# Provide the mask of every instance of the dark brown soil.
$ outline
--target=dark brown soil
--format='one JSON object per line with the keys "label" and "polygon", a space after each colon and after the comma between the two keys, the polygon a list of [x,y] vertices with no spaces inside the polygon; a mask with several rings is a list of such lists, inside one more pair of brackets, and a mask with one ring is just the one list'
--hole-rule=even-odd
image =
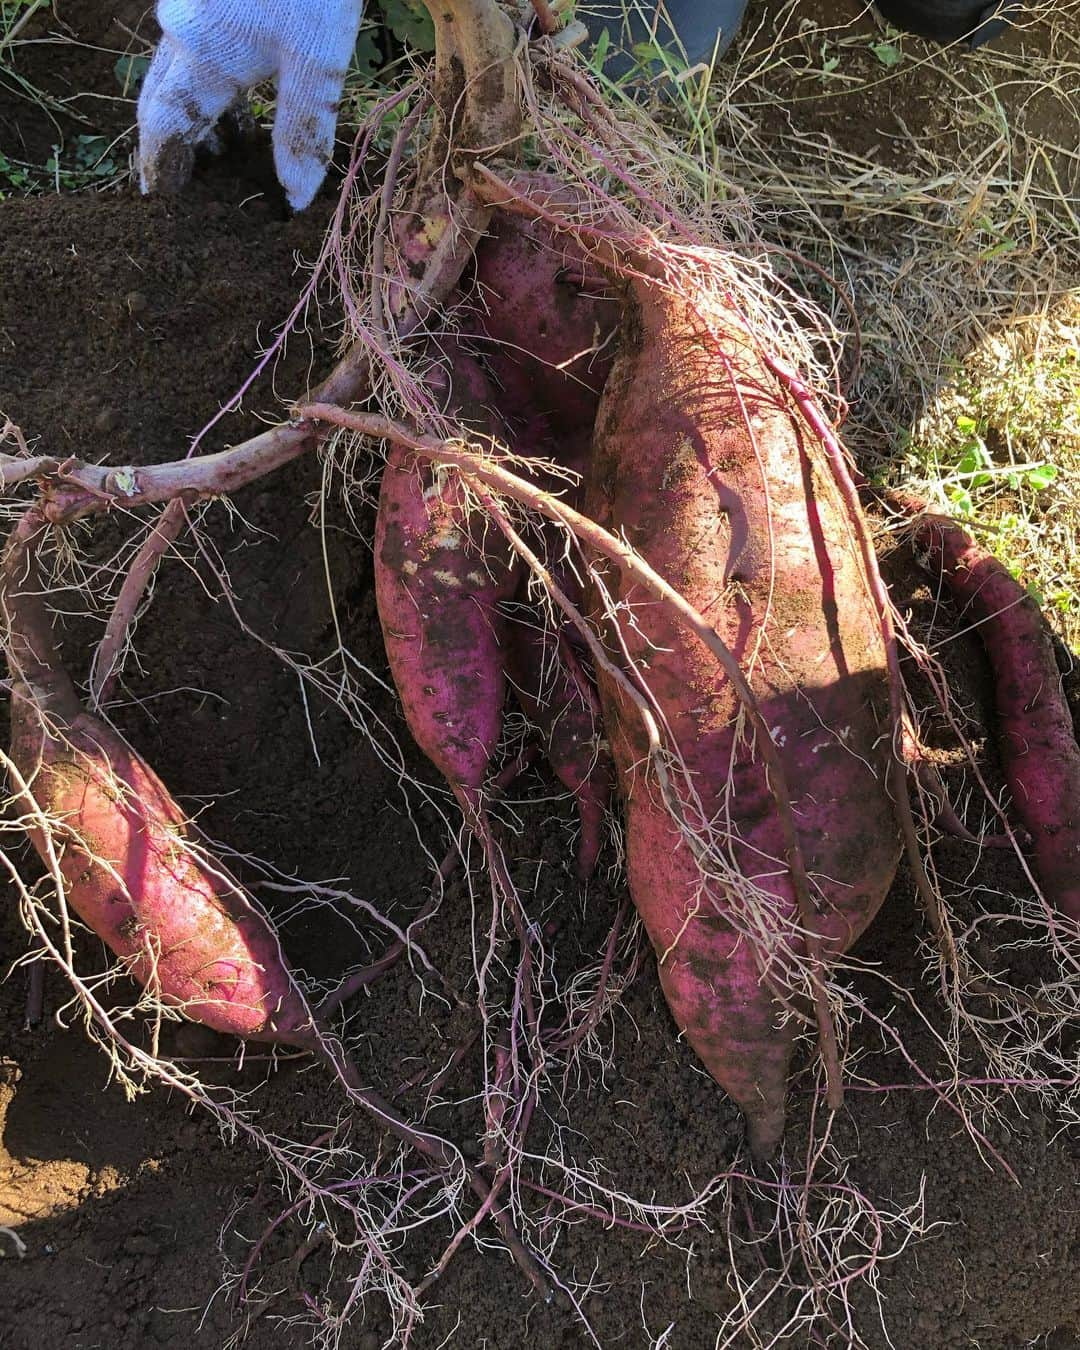
{"label": "dark brown soil", "polygon": [[[63,1025],[64,985],[49,973],[46,1023],[24,1031],[25,975],[17,970],[0,985],[0,1219],[27,1244],[24,1260],[0,1231],[0,1346],[12,1350],[225,1346],[236,1335],[255,1350],[307,1344],[305,1333],[277,1321],[300,1310],[286,1263],[270,1313],[249,1322],[219,1290],[225,1249],[234,1259],[275,1214],[273,1177],[259,1153],[221,1140],[213,1123],[161,1089],[127,1102],[80,1026]],[[302,282],[296,257],[313,258],[325,223],[325,200],[302,218],[285,219],[260,154],[203,168],[192,190],[177,202],[144,202],[133,192],[36,197],[0,203],[0,405],[45,451],[134,462],[173,458],[247,375],[266,335],[287,314]],[[354,892],[400,917],[424,901],[434,853],[446,845],[438,822],[331,705],[301,698],[297,680],[265,645],[243,634],[202,570],[169,565],[139,633],[140,663],[128,670],[118,722],[183,801],[210,803],[201,820],[212,835],[303,878],[344,878]],[[871,1346],[1077,1349],[1080,1345],[1080,1166],[1075,1143],[1034,1106],[993,1133],[1019,1184],[982,1160],[951,1114],[917,1091],[851,1094],[839,1128],[854,1182],[881,1204],[912,1202],[924,1178],[927,1223],[941,1226],[882,1272],[887,1341],[863,1292],[856,1301]],[[617,1019],[617,1056],[604,1081],[567,1092],[567,1116],[624,1191],[677,1203],[737,1160],[742,1135],[737,1114],[676,1038],[648,961]],[[718,1205],[711,1230],[693,1235],[691,1256],[587,1221],[568,1230],[558,1250],[560,1270],[598,1278],[587,1307],[601,1345],[708,1348],[729,1302],[726,1218]],[[278,648],[323,655],[334,648],[321,538],[310,519],[319,466],[305,461],[237,497],[240,520],[214,511],[209,533],[225,556],[245,620]],[[453,1263],[414,1345],[559,1350],[589,1342],[564,1312],[540,1306],[504,1256],[466,1248]],[[566,864],[573,813],[551,803],[526,808],[515,848],[535,912],[559,916],[567,962],[599,949],[621,888],[600,881],[582,899]],[[422,1065],[440,1065],[461,1033],[435,999],[419,1004],[416,978],[398,968],[359,1003],[364,1071],[387,1091]],[[327,534],[338,619],[350,649],[370,667],[370,710],[402,733],[394,699],[374,678],[386,675],[371,589],[371,511],[362,509],[355,528],[337,511]],[[903,876],[859,953],[913,990],[930,1019],[941,1018],[916,948],[923,930]],[[326,981],[380,947],[378,936],[314,909],[283,924],[285,948],[312,975]],[[207,441],[207,449],[241,438],[331,360],[329,337],[304,338]],[[270,1126],[310,1139],[341,1106],[320,1074],[286,1065],[258,1098]],[[51,91],[115,91],[112,54],[48,46],[22,60]],[[469,978],[470,898],[458,883],[424,943],[450,978]],[[116,17],[135,26],[143,7],[62,4],[62,19],[90,45],[125,45]],[[476,1059],[467,1059],[432,1125],[461,1140],[476,1136]],[[980,651],[971,643],[956,645],[954,680],[975,707],[989,708]],[[45,135],[31,107],[0,96],[0,148],[18,128],[30,155]],[[377,1307],[342,1338],[349,1350],[375,1350],[389,1329]],[[0,912],[3,969],[26,949],[26,936],[12,905]],[[230,1047],[189,1031],[171,1036],[179,1055],[222,1056]],[[863,1066],[876,1082],[911,1081],[895,1058],[876,1053]],[[900,1015],[911,1048],[930,1072],[939,1069],[929,1037]],[[299,1284],[317,1299],[332,1279],[316,1251]],[[971,858],[963,844],[941,846],[942,871],[963,879]],[[794,1088],[792,1140],[805,1138],[807,1079]],[[1006,864],[982,864],[981,885],[1018,885]],[[85,659],[85,624],[73,623],[66,649],[73,668]],[[112,106],[96,124],[118,132],[131,118],[130,106]],[[917,579],[899,559],[892,579],[917,602]],[[285,1260],[303,1237],[286,1229],[270,1259]],[[891,1001],[871,982],[865,992],[881,1012]],[[433,781],[414,751],[406,752],[409,771]],[[537,795],[546,784],[535,776],[521,790]],[[113,526],[97,527],[103,555]]]}

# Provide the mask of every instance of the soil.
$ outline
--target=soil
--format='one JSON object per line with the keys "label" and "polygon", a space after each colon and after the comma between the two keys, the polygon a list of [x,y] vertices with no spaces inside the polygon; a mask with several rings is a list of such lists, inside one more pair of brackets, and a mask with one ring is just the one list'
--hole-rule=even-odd
{"label": "soil", "polygon": [[[204,562],[166,567],[122,687],[115,719],[213,837],[300,878],[333,878],[399,920],[422,904],[446,839],[439,818],[328,701],[308,698],[274,650],[327,654],[337,627],[365,666],[370,713],[398,732],[408,775],[434,781],[407,738],[387,679],[371,588],[371,508],[360,504],[353,520],[332,506],[325,536],[312,526],[320,466],[302,461],[210,513],[208,524],[250,632],[241,631]],[[287,1322],[333,1283],[317,1249],[294,1278],[288,1260],[305,1235],[287,1224],[267,1250],[267,1282],[282,1292],[261,1312],[220,1291],[225,1256],[237,1261],[274,1216],[274,1177],[264,1158],[162,1088],[128,1101],[77,1019],[71,1021],[61,978],[48,972],[44,1023],[25,1029],[26,972],[15,968],[0,985],[0,1224],[16,1233],[0,1231],[0,1345],[6,1350],[307,1345],[311,1332]],[[287,217],[263,146],[202,166],[189,192],[170,202],[141,200],[133,189],[15,198],[0,202],[0,407],[48,452],[134,463],[175,458],[247,376],[269,332],[289,312],[323,232],[331,190],[303,217]],[[1029,1101],[990,1133],[1016,1178],[980,1155],[953,1115],[924,1092],[852,1093],[837,1129],[856,1185],[882,1204],[912,1204],[923,1185],[926,1235],[880,1272],[886,1336],[865,1290],[856,1297],[863,1334],[871,1346],[1080,1349],[1080,1162],[1076,1142]],[[565,1114],[623,1191],[678,1202],[741,1159],[740,1119],[676,1037],[648,960],[615,1017],[617,1056],[603,1078],[567,1088]],[[559,1247],[559,1268],[595,1282],[586,1306],[600,1345],[710,1347],[729,1301],[727,1219],[720,1206],[682,1251],[589,1221],[568,1228]],[[590,1343],[566,1312],[539,1304],[504,1254],[464,1246],[442,1281],[413,1345],[558,1349]],[[537,772],[523,781],[517,872],[537,913],[557,916],[567,963],[599,951],[623,887],[614,869],[582,895],[568,867],[573,813]],[[132,120],[131,104],[117,101],[113,63],[145,19],[142,6],[72,0],[59,16],[85,46],[46,44],[54,17],[34,19],[43,45],[20,48],[20,69],[56,97],[71,96],[104,135],[121,135]],[[461,1032],[403,965],[378,984],[353,1018],[367,1075],[388,1091],[419,1068],[442,1065]],[[278,909],[286,950],[313,978],[326,982],[381,948],[378,933],[323,906],[294,911],[291,896],[263,894]],[[923,931],[905,874],[859,950],[917,996],[931,1023],[942,1020],[918,950]],[[331,361],[333,333],[308,333],[206,438],[206,450],[241,439]],[[342,1107],[319,1073],[292,1062],[274,1073],[256,1098],[270,1128],[310,1140]],[[458,879],[424,943],[447,977],[465,982],[471,969],[469,891]],[[216,1077],[254,1087],[264,1075],[258,1057],[237,1074],[226,1043],[192,1029],[167,1031],[167,1048]],[[33,159],[56,133],[36,109],[0,89],[0,148]],[[472,1101],[478,1062],[469,1055],[429,1123],[462,1141],[480,1132]],[[956,643],[949,676],[968,705],[989,712],[985,667],[974,642]],[[346,1350],[375,1350],[389,1329],[375,1304],[342,1335]],[[14,904],[0,910],[3,970],[27,949]],[[928,602],[916,572],[899,556],[889,579],[916,608]],[[935,1046],[914,1019],[897,1014],[914,1055],[934,1072]],[[876,1082],[911,1082],[902,1064],[878,1052],[861,1067]],[[964,878],[972,859],[965,845],[945,841],[937,854],[944,874]],[[977,882],[988,889],[1020,885],[1007,862],[983,859]],[[81,671],[90,628],[74,616],[65,635],[67,661]],[[793,1088],[792,1140],[806,1139],[807,1076]],[[123,533],[113,522],[95,527],[94,556],[106,558]],[[927,90],[907,91],[904,116],[934,106]],[[884,1012],[892,1000],[868,981],[870,1003]],[[335,590],[333,611],[325,586],[324,539]],[[406,1089],[400,1106],[418,1112],[422,1096]]]}

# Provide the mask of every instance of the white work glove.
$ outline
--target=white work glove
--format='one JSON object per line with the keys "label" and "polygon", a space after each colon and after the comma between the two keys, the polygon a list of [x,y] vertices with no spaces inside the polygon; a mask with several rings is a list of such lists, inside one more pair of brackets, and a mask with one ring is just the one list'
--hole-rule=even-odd
{"label": "white work glove", "polygon": [[273,130],[275,168],[291,205],[299,211],[311,202],[322,181],[333,150],[338,103],[360,23],[363,0],[158,0],[157,17],[163,34],[144,81],[138,104],[140,183],[143,191],[177,191],[189,178],[196,144],[214,144],[214,128],[223,111],[243,92],[271,76],[277,81],[277,107]]}

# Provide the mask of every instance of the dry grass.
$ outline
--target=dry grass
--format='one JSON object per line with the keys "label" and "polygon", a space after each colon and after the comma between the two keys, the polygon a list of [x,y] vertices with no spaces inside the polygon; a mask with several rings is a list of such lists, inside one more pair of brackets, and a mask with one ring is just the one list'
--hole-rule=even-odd
{"label": "dry grass", "polygon": [[[683,173],[717,209],[734,195],[749,195],[767,239],[827,271],[850,297],[860,326],[861,356],[851,384],[846,438],[864,473],[890,483],[902,482],[968,519],[1006,562],[1034,587],[1072,647],[1080,647],[1080,129],[1080,3],[1034,6],[1023,30],[975,53],[946,50],[883,30],[865,17],[843,24],[814,17],[832,7],[789,3],[752,6],[740,44],[716,68],[669,87],[675,95],[654,108],[684,152]],[[851,316],[815,273],[794,261],[791,269],[851,334]]]}

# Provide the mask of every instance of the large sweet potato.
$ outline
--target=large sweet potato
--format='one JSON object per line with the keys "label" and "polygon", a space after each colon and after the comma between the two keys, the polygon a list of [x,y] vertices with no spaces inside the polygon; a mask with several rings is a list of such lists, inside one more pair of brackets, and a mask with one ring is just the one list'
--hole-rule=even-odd
{"label": "large sweet potato", "polygon": [[[587,513],[627,541],[710,622],[741,665],[781,760],[815,909],[813,943],[828,957],[844,952],[870,922],[892,882],[901,846],[886,788],[889,701],[882,633],[845,510],[828,468],[765,366],[719,303],[698,312],[650,282],[634,282],[618,356],[600,402]],[[676,771],[671,780],[682,787],[674,816],[662,796],[641,715],[615,679],[599,671],[604,714],[626,808],[629,885],[658,955],[662,986],[676,1020],[708,1069],[745,1112],[751,1146],[758,1156],[772,1153],[782,1136],[786,1085],[797,1018],[784,1015],[784,1003],[806,1012],[796,969],[808,962],[807,943],[774,791],[736,692],[707,647],[623,570],[600,564],[616,610],[604,620],[610,657],[646,682],[692,785]],[[675,820],[707,845],[696,857]]]}

